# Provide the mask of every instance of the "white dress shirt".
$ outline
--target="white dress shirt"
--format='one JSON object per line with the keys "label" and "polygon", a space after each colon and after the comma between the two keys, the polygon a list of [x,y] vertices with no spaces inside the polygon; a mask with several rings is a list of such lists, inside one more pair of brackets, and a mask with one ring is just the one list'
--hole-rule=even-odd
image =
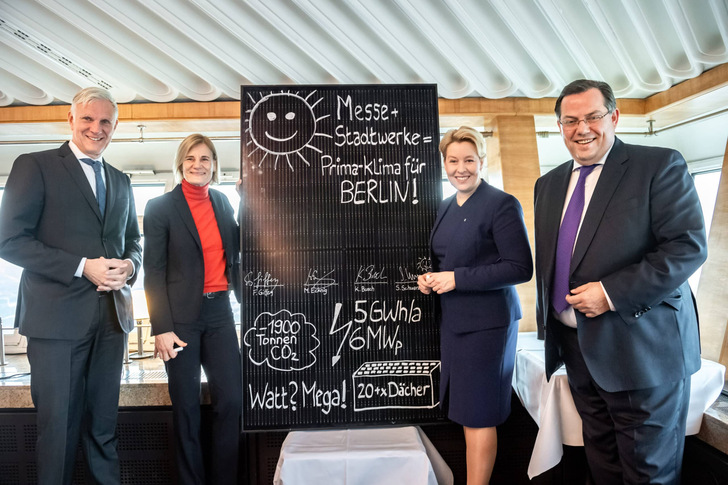
{"label": "white dress shirt", "polygon": [[[87,158],[101,162],[102,169],[104,165],[103,159],[96,159],[85,154],[81,151],[73,141],[69,141],[69,146],[78,161],[86,176],[94,196],[96,196],[96,178],[94,170],[92,166],[79,160],[82,158]],[[83,256],[74,275],[74,276],[79,278],[83,276],[83,271],[87,258]],[[127,280],[133,276],[136,270],[131,259],[125,259],[132,264],[133,269]],[[106,184],[106,177],[105,170],[101,169],[101,174],[105,186]]]}
{"label": "white dress shirt", "polygon": [[[597,165],[585,179],[585,194],[584,207],[578,229],[574,246],[576,246],[584,216],[586,213],[606,160],[612,148],[611,146],[606,155],[594,165]],[[579,169],[581,166],[578,162],[574,161],[561,217],[562,221],[578,180],[579,176]],[[570,306],[559,314],[556,314],[556,318],[569,327],[576,328],[577,324],[574,308]],[[606,297],[611,311],[615,310],[610,299],[602,284],[602,289]]]}

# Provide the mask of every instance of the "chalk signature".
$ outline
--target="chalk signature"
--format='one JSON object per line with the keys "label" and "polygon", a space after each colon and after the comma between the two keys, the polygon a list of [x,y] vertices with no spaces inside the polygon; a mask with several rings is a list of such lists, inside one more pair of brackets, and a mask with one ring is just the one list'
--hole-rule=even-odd
{"label": "chalk signature", "polygon": [[304,284],[304,293],[316,293],[327,294],[329,287],[338,285],[334,278],[328,277],[335,271],[332,270],[322,276],[318,276],[318,269],[309,269],[306,281]]}

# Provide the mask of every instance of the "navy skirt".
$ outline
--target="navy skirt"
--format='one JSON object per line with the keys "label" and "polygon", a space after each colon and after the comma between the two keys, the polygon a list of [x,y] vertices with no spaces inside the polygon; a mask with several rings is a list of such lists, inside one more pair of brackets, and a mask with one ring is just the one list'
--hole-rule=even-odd
{"label": "navy skirt", "polygon": [[475,428],[492,427],[502,424],[510,413],[512,379],[518,330],[518,321],[513,321],[508,326],[467,333],[456,333],[449,331],[445,326],[441,327],[441,352],[442,374],[440,388],[440,403],[447,412],[448,418],[461,425]]}

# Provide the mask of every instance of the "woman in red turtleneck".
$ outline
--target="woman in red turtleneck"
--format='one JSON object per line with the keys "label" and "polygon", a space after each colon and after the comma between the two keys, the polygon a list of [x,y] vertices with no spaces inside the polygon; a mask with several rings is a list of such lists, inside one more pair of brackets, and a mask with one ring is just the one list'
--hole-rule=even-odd
{"label": "woman in red turtleneck", "polygon": [[[233,288],[239,296],[239,232],[232,208],[224,195],[208,187],[211,182],[217,182],[219,167],[215,147],[209,138],[198,133],[185,138],[178,148],[174,168],[178,184],[173,190],[149,202],[144,214],[144,282],[152,329],[155,336],[155,354],[164,359],[169,381],[169,391],[172,403],[179,484],[238,484],[238,454],[242,389],[239,346],[228,292]],[[201,366],[205,369],[213,407],[212,440],[209,471],[204,469],[200,438],[200,405],[199,401]]]}

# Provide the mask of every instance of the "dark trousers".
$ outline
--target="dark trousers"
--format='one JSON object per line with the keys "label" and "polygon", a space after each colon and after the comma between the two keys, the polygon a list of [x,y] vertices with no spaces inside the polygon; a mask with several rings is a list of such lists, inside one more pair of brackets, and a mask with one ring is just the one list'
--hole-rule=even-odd
{"label": "dark trousers", "polygon": [[[582,420],[583,435],[587,459],[593,483],[597,485],[649,484],[670,484],[679,485],[683,456],[687,415],[690,391],[690,378],[663,384],[653,388],[612,392],[605,391],[596,384],[587,368],[580,349],[576,330],[562,325],[557,330],[561,342],[570,387],[577,410]],[[616,350],[613,366],[620,366]]]}
{"label": "dark trousers", "polygon": [[[214,299],[204,299],[200,317],[193,324],[175,324],[174,332],[187,345],[177,356],[166,363],[175,430],[177,467],[180,484],[198,485],[207,484],[221,485],[238,483],[238,452],[241,428],[242,389],[240,351],[229,299],[219,297]],[[213,414],[209,473],[205,473],[200,433],[200,394],[201,366],[205,369],[210,395]]]}
{"label": "dark trousers", "polygon": [[37,411],[37,427],[38,431],[37,452],[38,483],[43,485],[60,484],[71,485],[79,437],[92,478],[98,484],[120,484],[120,470],[116,446],[117,442],[116,428],[122,363],[126,336],[120,328],[111,295],[101,295],[98,300],[98,317],[86,335],[81,340],[64,340],[29,338],[27,352],[31,370],[31,395]]}

